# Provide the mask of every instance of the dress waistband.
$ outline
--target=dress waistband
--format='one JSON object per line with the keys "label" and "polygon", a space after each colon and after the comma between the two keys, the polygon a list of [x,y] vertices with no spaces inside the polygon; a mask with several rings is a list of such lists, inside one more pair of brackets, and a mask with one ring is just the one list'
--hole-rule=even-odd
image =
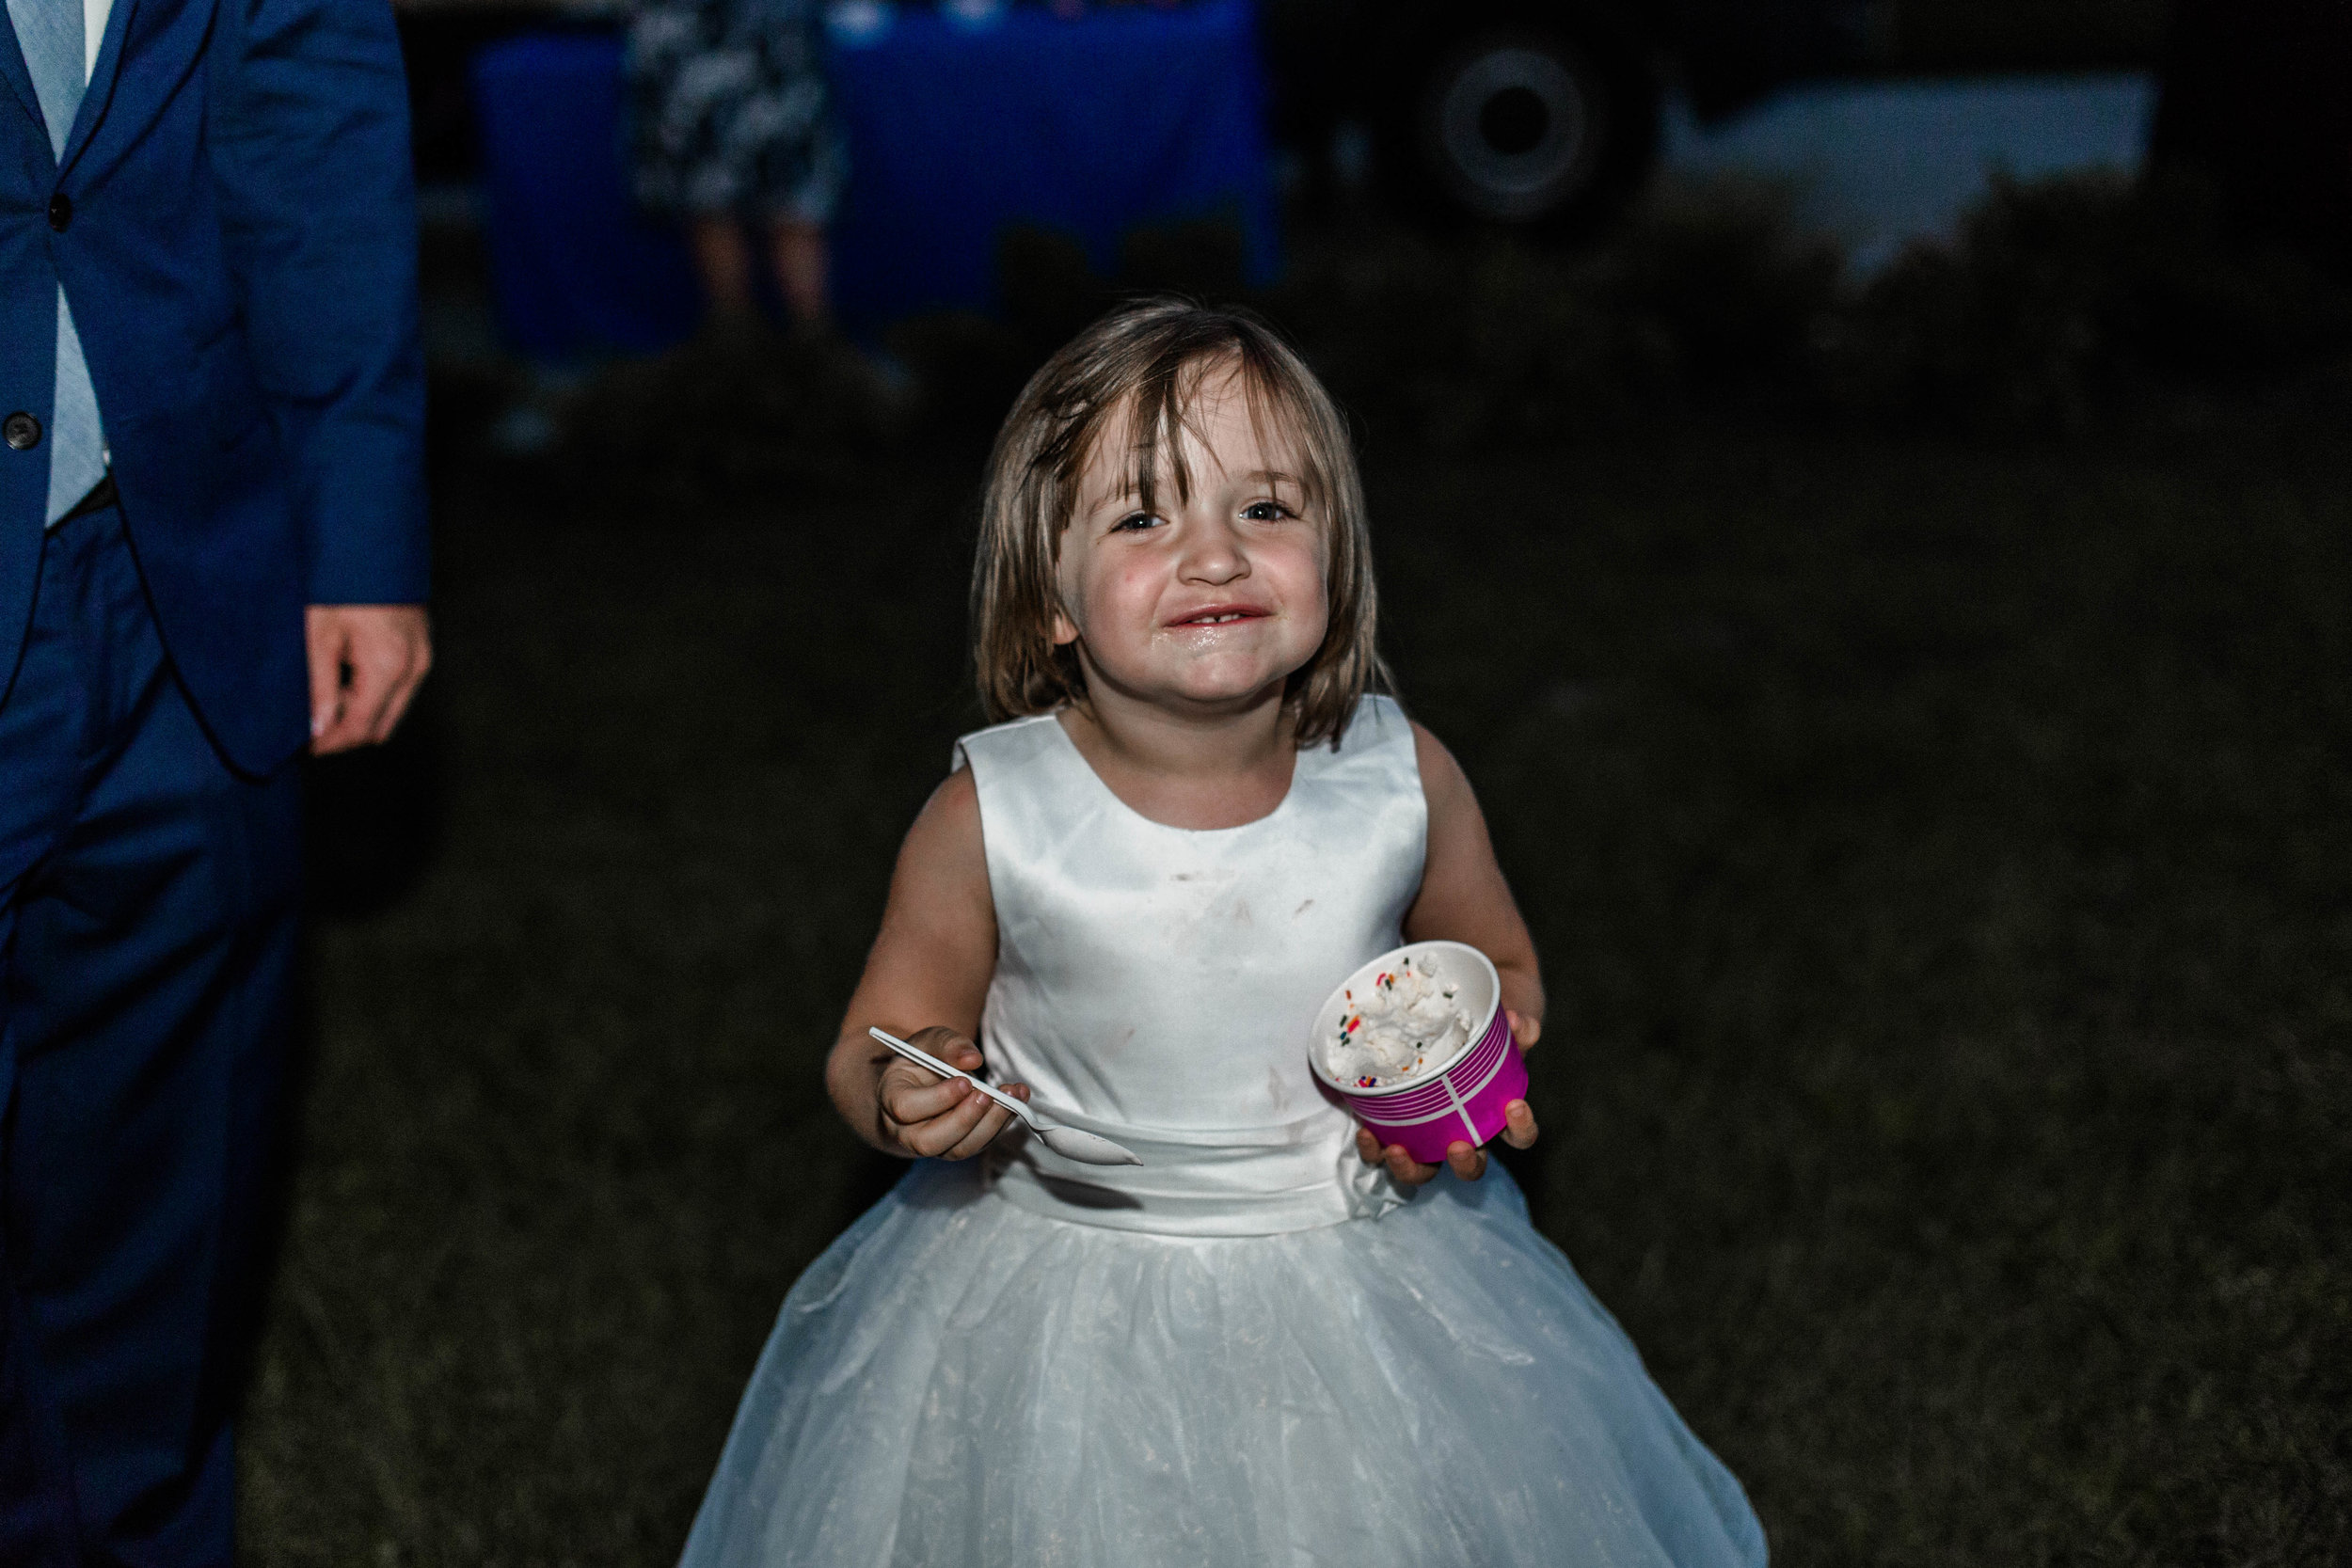
{"label": "dress waistband", "polygon": [[1140,1166],[1092,1166],[1063,1159],[1030,1136],[1001,1143],[988,1157],[995,1192],[1017,1206],[1050,1218],[1116,1229],[1187,1237],[1244,1237],[1288,1233],[1376,1215],[1406,1201],[1381,1167],[1365,1165],[1355,1149],[1353,1119],[1332,1106],[1309,1117],[1277,1126],[1192,1132],[1129,1127],[1055,1110],[1056,1120],[1122,1143],[1144,1161]]}

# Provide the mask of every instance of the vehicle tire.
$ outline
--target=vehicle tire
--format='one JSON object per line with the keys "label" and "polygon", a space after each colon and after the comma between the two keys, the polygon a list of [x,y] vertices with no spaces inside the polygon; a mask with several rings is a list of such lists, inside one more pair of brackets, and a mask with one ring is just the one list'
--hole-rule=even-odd
{"label": "vehicle tire", "polygon": [[1613,216],[1647,180],[1658,153],[1660,96],[1656,80],[1637,52],[1597,31],[1498,24],[1402,43],[1391,55],[1375,153],[1382,180],[1411,212],[1451,226],[1469,222],[1561,236],[1589,232]]}

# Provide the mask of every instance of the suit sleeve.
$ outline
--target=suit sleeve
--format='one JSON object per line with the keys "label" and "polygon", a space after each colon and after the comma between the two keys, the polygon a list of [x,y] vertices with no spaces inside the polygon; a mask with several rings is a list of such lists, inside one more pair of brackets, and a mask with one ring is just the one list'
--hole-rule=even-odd
{"label": "suit sleeve", "polygon": [[418,603],[427,596],[429,558],[422,471],[424,385],[417,283],[417,230],[404,64],[388,0],[221,0],[211,68],[210,149],[230,262],[257,377],[289,462],[291,493],[306,546],[309,603]]}

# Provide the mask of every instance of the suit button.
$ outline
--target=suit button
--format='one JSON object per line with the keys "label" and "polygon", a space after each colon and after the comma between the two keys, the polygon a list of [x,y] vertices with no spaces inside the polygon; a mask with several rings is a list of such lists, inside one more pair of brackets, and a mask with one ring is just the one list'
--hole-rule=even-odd
{"label": "suit button", "polygon": [[62,232],[68,229],[72,219],[73,208],[71,198],[65,193],[59,192],[53,195],[47,206],[47,216],[50,227],[56,231]]}
{"label": "suit button", "polygon": [[19,451],[29,451],[38,445],[41,438],[42,429],[40,421],[28,413],[17,410],[0,420],[0,439],[4,439],[8,447]]}

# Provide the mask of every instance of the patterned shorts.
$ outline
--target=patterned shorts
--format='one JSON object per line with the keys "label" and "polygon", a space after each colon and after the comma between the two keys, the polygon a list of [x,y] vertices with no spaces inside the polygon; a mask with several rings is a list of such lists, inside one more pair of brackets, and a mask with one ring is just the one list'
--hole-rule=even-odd
{"label": "patterned shorts", "polygon": [[812,0],[646,0],[631,24],[628,68],[633,185],[640,203],[666,214],[736,214],[746,217],[825,223],[834,210],[847,172],[846,150],[829,113],[828,89],[819,67]]}

